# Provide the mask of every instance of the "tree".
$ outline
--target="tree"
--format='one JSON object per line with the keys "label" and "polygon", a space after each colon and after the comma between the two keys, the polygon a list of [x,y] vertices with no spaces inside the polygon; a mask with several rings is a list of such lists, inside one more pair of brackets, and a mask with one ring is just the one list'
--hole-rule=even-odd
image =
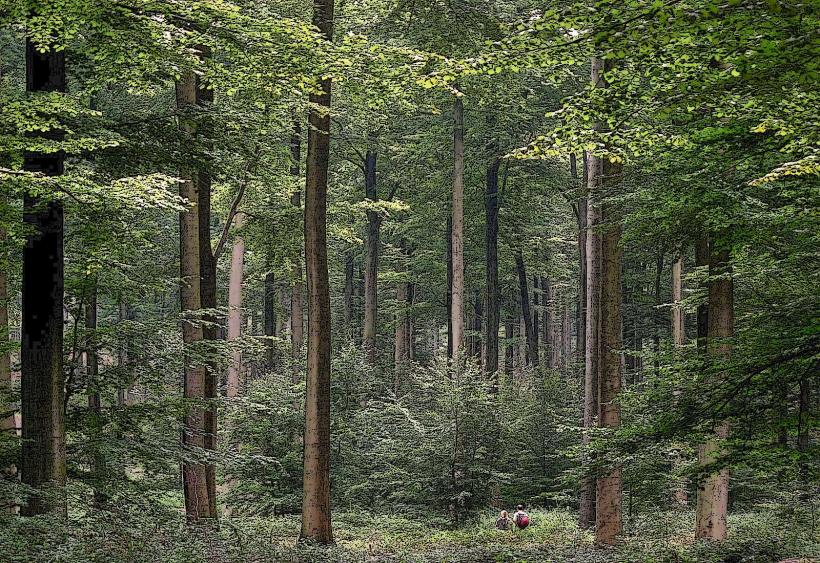
{"label": "tree", "polygon": [[[242,292],[245,246],[244,237],[240,233],[235,239],[231,256],[231,262],[229,283],[228,314],[228,331],[227,338],[229,342],[234,342],[241,337],[242,315]],[[242,365],[242,357],[240,349],[234,349],[232,353],[232,359],[228,369],[226,395],[230,398],[237,397],[240,392],[240,372]],[[234,223],[237,229],[241,229],[244,221],[244,213],[238,212],[234,218]]]}
{"label": "tree", "polygon": [[[380,244],[379,239],[380,235],[381,219],[377,211],[369,208],[367,214],[367,226],[364,293],[364,311],[363,344],[368,361],[372,365],[376,364],[377,352],[378,287],[378,275]],[[365,181],[365,196],[372,202],[377,201],[376,166],[377,154],[374,146],[369,146],[364,158]]]}
{"label": "tree", "polygon": [[521,300],[523,325],[524,329],[524,336],[526,340],[526,354],[522,358],[522,362],[533,366],[537,368],[539,364],[538,343],[538,336],[535,330],[535,324],[531,315],[530,300],[528,286],[528,279],[522,251],[518,250],[515,260],[518,277]]}
{"label": "tree", "polygon": [[[293,280],[291,294],[290,316],[291,322],[290,330],[291,334],[291,351],[293,360],[298,362],[301,357],[304,335],[303,320],[304,316],[303,305],[302,258],[300,253],[295,259],[293,267]],[[290,173],[298,182],[300,175],[301,145],[301,126],[299,120],[294,120],[293,130],[290,141],[291,157],[291,164]],[[297,189],[291,196],[291,204],[301,211],[301,191]],[[298,373],[294,363],[293,378],[294,382],[298,380]]]}
{"label": "tree", "polygon": [[[208,430],[204,401],[207,397],[207,369],[203,362],[193,354],[193,349],[203,341],[203,329],[201,319],[196,317],[202,308],[202,278],[200,212],[201,200],[194,167],[186,167],[180,171],[179,196],[189,203],[189,207],[180,213],[180,301],[183,318],[182,323],[183,342],[187,350],[185,357],[183,396],[187,401],[183,432],[183,445],[204,451],[206,445],[206,434]],[[215,491],[209,484],[206,464],[198,460],[184,459],[183,464],[183,486],[187,518],[195,522],[204,518],[215,518]],[[176,85],[176,95],[177,107],[183,112],[190,111],[196,103],[197,79],[192,71],[187,71]],[[187,139],[192,139],[197,131],[192,119],[183,117],[180,121],[181,130]]]}
{"label": "tree", "polygon": [[[493,389],[497,391],[498,379],[499,347],[498,335],[500,322],[500,293],[498,275],[498,178],[500,160],[495,155],[490,154],[491,161],[487,168],[486,181],[486,232],[485,237],[486,259],[486,295],[487,303],[485,343],[486,348],[484,370],[486,375],[491,378]],[[494,145],[490,144],[490,153],[494,152]]]}
{"label": "tree", "polygon": [[[705,467],[706,474],[698,484],[695,532],[695,537],[716,540],[726,539],[729,486],[729,473],[727,468],[716,469],[714,465],[720,463],[722,443],[729,435],[729,421],[720,421],[714,428],[715,437],[698,447],[698,462]],[[718,365],[727,362],[731,355],[732,348],[731,339],[734,335],[734,313],[732,272],[730,260],[730,249],[725,238],[720,239],[710,238],[708,301],[708,329],[707,348],[711,360]]]}
{"label": "tree", "polygon": [[453,159],[454,165],[452,195],[452,229],[451,234],[452,248],[451,252],[452,264],[451,314],[452,330],[452,356],[457,362],[461,362],[461,356],[463,352],[464,336],[463,302],[464,294],[464,147],[463,101],[461,95],[457,95],[454,100],[453,121]]}
{"label": "tree", "polygon": [[[58,198],[27,193],[24,198],[24,223],[31,228],[23,253],[21,352],[21,411],[22,421],[21,474],[22,482],[36,490],[22,509],[23,515],[35,515],[53,512],[65,515],[67,510],[64,489],[66,481],[66,446],[64,405],[63,336],[64,258],[63,250],[64,220],[63,204]],[[26,41],[26,90],[31,93],[66,92],[65,52],[49,46],[35,45],[30,39]],[[61,176],[64,170],[64,152],[26,152],[23,169],[48,176]],[[53,128],[40,136],[51,142],[62,140],[62,131]]]}
{"label": "tree", "polygon": [[[304,459],[302,521],[300,539],[316,541],[321,544],[333,543],[330,500],[330,360],[331,325],[327,251],[327,181],[329,157],[331,90],[331,78],[325,77],[320,80],[317,91],[310,95],[311,108],[306,173],[304,234],[308,297],[308,337],[305,404]],[[313,23],[329,43],[333,38],[334,0],[314,0]]]}

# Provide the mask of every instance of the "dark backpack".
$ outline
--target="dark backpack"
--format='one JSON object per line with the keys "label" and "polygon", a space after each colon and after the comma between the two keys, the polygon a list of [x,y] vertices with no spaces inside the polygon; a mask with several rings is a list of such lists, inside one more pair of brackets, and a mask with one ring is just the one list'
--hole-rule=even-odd
{"label": "dark backpack", "polygon": [[519,529],[523,529],[529,526],[529,516],[525,513],[521,513],[523,514],[519,514],[515,521],[516,524]]}

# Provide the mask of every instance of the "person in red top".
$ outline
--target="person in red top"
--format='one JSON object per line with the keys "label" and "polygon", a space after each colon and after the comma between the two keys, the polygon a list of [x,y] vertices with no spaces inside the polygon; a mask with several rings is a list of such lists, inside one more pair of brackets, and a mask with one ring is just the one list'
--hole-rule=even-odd
{"label": "person in red top", "polygon": [[522,529],[526,528],[529,524],[529,516],[524,510],[524,506],[519,504],[516,508],[516,511],[513,516],[513,521],[518,529]]}

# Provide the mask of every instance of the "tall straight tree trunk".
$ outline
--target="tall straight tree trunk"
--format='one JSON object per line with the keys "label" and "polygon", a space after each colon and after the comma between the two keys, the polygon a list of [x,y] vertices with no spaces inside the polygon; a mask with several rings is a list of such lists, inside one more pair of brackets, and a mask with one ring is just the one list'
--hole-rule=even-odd
{"label": "tall straight tree trunk", "polygon": [[533,284],[532,299],[532,332],[534,336],[536,349],[539,349],[540,332],[539,313],[539,276],[533,276],[532,280]]}
{"label": "tall straight tree trunk", "polygon": [[483,299],[481,291],[477,289],[473,291],[473,310],[471,328],[472,334],[470,338],[470,346],[469,353],[471,357],[478,359],[479,365],[481,361],[482,338],[481,338],[483,319]]}
{"label": "tall straight tree trunk", "polygon": [[464,343],[464,326],[463,311],[464,289],[464,249],[463,240],[464,218],[464,140],[463,103],[461,97],[456,97],[454,104],[454,126],[453,130],[454,166],[452,197],[452,299],[451,307],[452,327],[453,357],[459,362]]}
{"label": "tall straight tree trunk", "polygon": [[96,509],[102,508],[107,499],[101,488],[105,481],[105,460],[100,450],[103,426],[102,422],[101,401],[99,386],[99,360],[96,335],[98,314],[97,309],[97,286],[95,281],[89,290],[85,314],[85,328],[88,334],[86,344],[86,369],[88,405],[91,416],[91,454],[93,497],[93,503]]}
{"label": "tall straight tree trunk", "polygon": [[[229,342],[234,342],[241,337],[242,315],[242,292],[245,248],[244,239],[240,233],[235,239],[231,259],[231,266],[229,275],[228,318],[228,331],[227,338]],[[240,376],[242,361],[241,351],[236,349],[232,351],[231,363],[228,368],[226,393],[229,398],[237,397],[240,392]],[[236,229],[241,230],[244,220],[244,213],[240,212],[235,215],[234,222]]]}
{"label": "tall straight tree trunk", "polygon": [[[699,305],[696,312],[697,332],[697,347],[700,354],[705,353],[708,334],[708,317],[709,313],[708,300],[708,283],[700,283],[701,288],[706,294],[706,298]],[[703,268],[709,266],[709,243],[707,237],[703,236],[695,242],[695,255],[696,267]]]}
{"label": "tall straight tree trunk", "polygon": [[415,303],[416,287],[414,282],[408,282],[407,291],[407,304],[410,309],[405,318],[407,342],[407,349],[408,359],[411,361],[415,361],[416,357],[415,344],[416,330],[415,325],[415,318],[413,308]]}
{"label": "tall straight tree trunk", "polygon": [[[264,335],[269,338],[279,336],[279,317],[277,309],[278,288],[273,272],[268,272],[265,277],[264,284]],[[273,369],[275,364],[275,355],[276,349],[274,343],[270,340],[266,340],[266,360],[269,369]]]}
{"label": "tall straight tree trunk", "polygon": [[[588,429],[594,426],[599,407],[599,385],[601,345],[601,316],[602,238],[599,230],[602,219],[600,203],[602,182],[604,175],[604,161],[599,157],[588,155],[586,160],[587,224],[586,247],[586,288],[585,357],[583,426]],[[597,487],[594,479],[586,478],[582,484],[580,501],[579,522],[581,527],[588,528],[597,522]],[[604,68],[601,59],[592,59],[592,82],[597,84]],[[583,436],[584,443],[588,443],[589,437],[586,431]]]}
{"label": "tall straight tree trunk", "polygon": [[407,347],[408,341],[406,317],[406,311],[408,295],[408,285],[405,281],[401,281],[397,284],[396,291],[396,305],[397,309],[395,321],[394,356],[394,390],[397,394],[401,386],[401,375],[405,368],[408,357]]}
{"label": "tall straight tree trunk", "polygon": [[[190,203],[192,207],[180,212],[180,299],[183,318],[182,328],[185,351],[184,360],[184,398],[189,402],[183,422],[183,445],[189,448],[205,449],[208,430],[205,408],[201,402],[207,398],[208,376],[206,366],[199,360],[194,359],[189,351],[203,340],[203,327],[198,318],[189,318],[198,314],[203,307],[202,281],[210,278],[202,275],[203,271],[201,259],[201,199],[194,169],[190,167],[180,171],[179,195]],[[206,465],[202,462],[185,460],[183,464],[183,487],[187,518],[192,521],[215,517],[215,496],[212,503],[211,489]],[[190,111],[197,101],[197,85],[194,73],[189,71],[176,84],[177,107],[183,112]],[[179,121],[187,144],[193,141],[196,131],[193,120],[188,115]]]}
{"label": "tall straight tree trunk", "polygon": [[[300,253],[295,258],[293,269],[293,278],[290,309],[291,355],[293,360],[292,373],[292,379],[295,384],[299,379],[298,363],[301,357],[304,338],[304,318],[302,272],[302,257]],[[301,127],[299,121],[295,119],[293,126],[294,127],[290,142],[291,156],[291,163],[290,174],[298,181],[300,174],[301,144]],[[291,195],[291,204],[301,211],[301,193],[298,189]]]}
{"label": "tall straight tree trunk", "polygon": [[[576,349],[579,362],[585,359],[586,341],[586,332],[585,328],[586,318],[586,293],[587,285],[586,281],[587,273],[586,247],[587,235],[587,210],[586,185],[584,185],[582,195],[578,201],[576,208],[576,216],[578,232],[577,240],[579,259],[579,286],[577,310],[576,325],[577,342]],[[577,182],[577,167],[575,154],[571,154],[571,171],[573,180]],[[584,156],[584,180],[586,180],[586,156]]]}
{"label": "tall straight tree trunk", "polygon": [[[35,515],[53,512],[66,516],[65,482],[66,474],[64,400],[64,379],[62,365],[64,276],[63,229],[63,206],[59,200],[48,201],[25,194],[23,222],[31,229],[23,251],[21,351],[21,413],[22,417],[21,474],[23,483],[35,489],[22,510],[23,515]],[[65,52],[52,50],[40,53],[31,41],[26,41],[26,92],[66,92]],[[62,176],[64,168],[64,152],[40,153],[27,152],[24,156],[24,169],[50,176]],[[57,140],[62,139],[62,132],[53,130],[40,136]]]}
{"label": "tall straight tree trunk", "polygon": [[659,247],[656,259],[656,269],[654,283],[655,308],[652,313],[653,323],[653,350],[655,357],[653,361],[653,365],[656,377],[660,374],[660,347],[662,324],[660,317],[660,307],[663,303],[661,282],[664,265],[664,249]]}
{"label": "tall straight tree trunk", "polygon": [[[211,243],[211,191],[212,183],[210,169],[206,166],[199,167],[194,177],[198,193],[199,234],[200,284],[201,305],[204,309],[215,310],[217,306],[216,285],[216,260]],[[204,449],[212,451],[216,449],[217,429],[217,408],[213,400],[218,396],[218,373],[215,360],[211,358],[206,364],[205,371],[204,398],[212,402],[205,410],[205,424]],[[217,518],[216,495],[216,480],[215,465],[209,462],[206,466],[206,476],[210,517]],[[213,124],[206,112],[205,117],[198,119],[199,125],[197,132],[205,154],[212,148]],[[197,108],[202,109],[212,105],[214,98],[214,90],[205,87],[197,75],[195,100]],[[213,342],[219,338],[216,314],[210,313],[202,316],[205,323],[202,329],[203,340]],[[204,46],[203,53],[204,58],[210,57],[210,50]],[[203,160],[205,155],[200,155]]]}
{"label": "tall straight tree trunk", "polygon": [[[11,359],[9,349],[8,286],[7,272],[8,268],[8,254],[5,248],[7,242],[5,229],[0,226],[0,392],[10,394],[12,384],[11,371]],[[4,416],[0,415],[0,434],[5,438],[17,436],[15,404],[0,403],[0,409],[11,414]],[[12,463],[4,467],[0,467],[0,471],[8,478],[17,479],[17,466]],[[0,503],[10,512],[15,514],[19,511],[19,507],[13,499],[1,498]]]}
{"label": "tall straight tree trunk", "polygon": [[570,363],[572,348],[571,308],[571,304],[569,298],[569,294],[566,294],[563,300],[562,315],[562,343],[561,347],[562,353],[562,360],[561,365],[566,369]]}
{"label": "tall straight tree trunk", "polygon": [[[333,543],[330,500],[330,380],[331,324],[327,248],[327,188],[329,157],[331,92],[331,78],[321,79],[319,92],[310,94],[311,105],[306,177],[305,222],[304,234],[308,297],[308,336],[305,405],[303,496],[300,539],[325,544]],[[314,0],[313,23],[330,43],[333,36],[333,0]]]}
{"label": "tall straight tree trunk", "polygon": [[349,341],[353,339],[353,318],[354,278],[354,260],[352,252],[349,251],[345,253],[345,276],[344,299],[344,323],[345,339]]}
{"label": "tall straight tree trunk", "polygon": [[487,303],[485,340],[486,356],[484,373],[491,378],[491,389],[495,392],[498,388],[498,375],[499,351],[498,336],[500,320],[500,295],[498,275],[498,215],[499,211],[498,190],[498,175],[500,163],[499,158],[494,158],[487,169],[486,188],[486,230],[485,235],[486,257],[486,271]]}
{"label": "tall straight tree trunk", "polygon": [[447,357],[452,359],[454,350],[453,343],[452,302],[453,274],[452,217],[453,215],[449,214],[446,223],[446,253],[447,285],[446,302],[447,324],[447,332],[448,336],[447,343]]}
{"label": "tall straight tree trunk", "polygon": [[508,378],[513,375],[514,367],[514,327],[512,318],[506,317],[504,325],[505,347],[504,373]]}
{"label": "tall straight tree trunk", "polygon": [[526,349],[527,363],[537,368],[539,364],[537,334],[533,331],[534,325],[532,319],[528,286],[528,280],[522,252],[519,250],[515,258],[519,281],[519,287],[521,298],[524,333],[526,340]]}
{"label": "tall straight tree trunk", "polygon": [[[378,272],[380,243],[379,239],[380,235],[381,218],[375,210],[367,210],[367,217],[368,223],[365,274],[365,295],[363,341],[368,364],[375,365],[377,356],[377,329],[378,307]],[[374,203],[378,198],[376,180],[376,160],[377,156],[372,146],[365,155],[365,185],[366,197]]]}
{"label": "tall straight tree trunk", "polygon": [[[708,314],[708,326],[707,349],[710,357],[715,365],[728,361],[731,355],[732,347],[730,340],[734,334],[733,285],[729,246],[711,240],[709,259]],[[697,494],[695,537],[716,540],[726,539],[729,484],[729,471],[725,468],[718,471],[713,470],[699,482]],[[729,435],[729,424],[726,420],[716,424],[714,437],[698,447],[698,460],[701,465],[708,466],[718,462],[722,448],[722,443]]]}
{"label": "tall straight tree trunk", "polygon": [[[622,312],[621,308],[622,290],[621,286],[622,254],[620,245],[621,227],[617,219],[605,211],[606,230],[601,237],[601,273],[599,387],[599,426],[603,428],[617,428],[620,424],[620,406],[617,400],[620,392],[623,373],[620,351],[622,347]],[[596,542],[613,546],[622,528],[621,507],[621,469],[615,466],[608,475],[598,478],[596,485]],[[602,163],[603,181],[608,185],[615,182],[620,174],[620,168],[607,162]]]}
{"label": "tall straight tree trunk", "polygon": [[671,316],[671,321],[673,340],[675,346],[683,346],[685,343],[685,316],[684,311],[681,306],[682,296],[682,285],[683,257],[679,254],[672,265],[672,296],[673,306]]}

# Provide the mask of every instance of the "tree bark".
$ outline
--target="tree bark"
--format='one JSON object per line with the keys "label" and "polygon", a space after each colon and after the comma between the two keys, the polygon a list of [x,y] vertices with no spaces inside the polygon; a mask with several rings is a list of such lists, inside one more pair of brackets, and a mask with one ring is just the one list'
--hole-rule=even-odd
{"label": "tree bark", "polygon": [[[699,287],[707,293],[706,297],[698,307],[696,312],[697,332],[697,346],[699,353],[705,353],[708,334],[708,283],[702,282]],[[696,240],[695,249],[695,253],[696,267],[703,268],[709,266],[709,245],[708,238],[704,236]]]}
{"label": "tree bark", "polygon": [[[268,272],[265,277],[264,284],[264,335],[269,338],[280,336],[278,330],[279,326],[278,303],[278,288],[273,272]],[[269,369],[274,370],[276,357],[275,359],[276,348],[272,340],[266,340],[266,361]]]}
{"label": "tree bark", "polygon": [[656,257],[656,269],[654,283],[655,308],[652,315],[653,321],[653,350],[654,354],[653,365],[656,377],[658,377],[660,372],[660,347],[662,324],[660,317],[660,307],[663,303],[661,282],[664,265],[664,250],[661,246]]}
{"label": "tree bark", "polygon": [[[207,398],[207,367],[193,359],[189,351],[203,340],[203,326],[199,319],[190,317],[198,315],[203,306],[202,294],[203,270],[201,259],[201,235],[203,231],[200,224],[202,217],[200,206],[202,202],[199,192],[200,187],[195,178],[195,172],[193,167],[180,170],[179,195],[192,205],[180,213],[180,301],[183,318],[182,327],[184,349],[184,397],[188,403],[183,423],[183,444],[185,448],[206,449],[206,435],[209,431],[203,400]],[[183,487],[187,518],[192,521],[204,518],[215,518],[215,498],[212,503],[211,491],[206,464],[186,459],[183,463]],[[196,102],[197,83],[194,73],[189,71],[176,84],[177,108],[187,112]],[[188,116],[179,121],[186,142],[192,142],[196,131],[195,124]]]}
{"label": "tree bark", "polygon": [[99,386],[99,359],[97,349],[96,333],[97,329],[97,287],[95,281],[90,288],[85,313],[85,328],[87,333],[85,357],[86,358],[87,402],[90,413],[91,439],[91,470],[93,494],[93,504],[96,509],[101,509],[107,501],[107,497],[102,490],[105,479],[105,460],[100,450],[103,426],[102,422],[101,401]]}
{"label": "tree bark", "polygon": [[456,97],[454,104],[454,125],[453,132],[454,164],[452,199],[452,300],[451,308],[453,352],[453,356],[460,364],[464,341],[464,326],[463,311],[464,289],[464,251],[463,240],[464,218],[464,140],[463,103],[461,97]]}
{"label": "tree bark", "polygon": [[[587,266],[586,254],[587,228],[587,210],[586,185],[583,189],[584,195],[578,200],[576,217],[578,232],[579,274],[579,285],[576,326],[577,340],[576,349],[579,362],[585,359],[586,341],[586,316],[586,312]],[[573,179],[577,181],[577,167],[575,163],[575,155],[571,154],[571,166]],[[584,179],[586,179],[586,156],[584,162]]]}
{"label": "tree bark", "polygon": [[[596,199],[599,195],[592,192],[593,182],[599,182],[597,168],[601,165],[598,158],[590,156],[586,161],[591,172],[587,175],[590,180],[588,187],[588,203],[587,216],[588,228],[585,240],[586,272],[585,341],[584,404],[583,417],[583,427],[586,429],[594,427],[598,411],[598,383],[601,282],[601,238],[597,230],[601,221],[599,204]],[[596,520],[596,491],[595,478],[586,477],[582,480],[579,513],[579,525],[583,528],[591,528]],[[582,440],[585,445],[589,443],[588,433],[584,432]]]}
{"label": "tree bark", "polygon": [[447,332],[448,336],[447,343],[447,358],[453,358],[453,352],[454,348],[453,343],[452,302],[453,274],[452,215],[448,214],[446,225],[446,254],[447,284],[446,303],[447,325]]}
{"label": "tree bark", "polygon": [[[211,174],[207,165],[199,167],[193,179],[197,184],[198,197],[199,233],[200,285],[201,305],[203,309],[215,310],[217,306],[217,297],[216,260],[211,243]],[[212,403],[205,407],[204,417],[205,423],[204,448],[210,451],[216,450],[217,428],[217,408],[214,400],[218,395],[218,372],[215,360],[211,355],[205,366],[204,398]],[[204,160],[212,145],[213,128],[211,119],[206,114],[199,118],[199,141],[204,147],[200,158]],[[209,510],[212,518],[217,518],[215,465],[207,462],[206,470]],[[198,109],[206,108],[213,103],[214,90],[205,87],[198,75],[195,80],[196,84],[195,102]],[[219,338],[218,320],[215,314],[209,313],[202,316],[204,323],[202,330],[203,340],[213,342]],[[203,47],[204,57],[210,57],[210,52],[207,47]],[[214,355],[214,346],[208,348],[208,354]]]}
{"label": "tree bark", "polygon": [[[729,435],[729,423],[723,420],[715,426],[715,437],[698,447],[698,460],[700,465],[708,468],[708,473],[700,481],[697,493],[696,524],[695,537],[715,540],[724,540],[727,534],[727,522],[729,479],[728,469],[723,468],[716,471],[711,466],[719,462],[723,442]],[[733,288],[732,273],[729,248],[712,240],[709,255],[708,310],[708,325],[707,350],[712,361],[718,364],[729,360],[733,348],[730,341],[734,333]]]}
{"label": "tree bark", "polygon": [[[0,226],[0,393],[9,394],[12,386],[11,367],[11,359],[9,349],[8,288],[7,272],[8,268],[8,254],[5,246],[7,242],[5,229]],[[5,438],[18,436],[16,421],[16,406],[12,403],[0,403],[0,409],[12,413],[7,416],[0,416],[0,432]],[[17,479],[17,466],[12,463],[0,469],[0,471],[9,479]],[[9,512],[15,514],[19,511],[19,507],[13,499],[2,498],[0,502]]]}
{"label": "tree bark", "polygon": [[[290,313],[291,321],[290,325],[291,337],[291,356],[293,360],[292,371],[292,380],[295,384],[299,379],[298,363],[301,357],[304,338],[304,318],[302,272],[302,258],[301,253],[296,256],[293,267],[293,276]],[[300,174],[301,142],[301,127],[298,120],[294,120],[294,128],[290,143],[292,161],[290,171],[291,175],[298,181]],[[291,204],[301,211],[301,192],[297,190],[291,195]]]}
{"label": "tree bark", "polygon": [[[244,239],[240,233],[235,239],[231,259],[231,266],[229,277],[228,330],[227,338],[228,342],[234,342],[241,337],[242,317],[242,292],[245,246]],[[241,350],[233,349],[231,363],[228,367],[226,397],[233,398],[240,395],[240,375],[242,363]],[[235,215],[234,222],[236,229],[241,230],[244,220],[244,213],[239,212]]]}
{"label": "tree bark", "polygon": [[532,280],[533,284],[532,299],[532,331],[535,342],[536,349],[539,349],[540,332],[539,313],[539,276],[533,276]]}
{"label": "tree bark", "polygon": [[345,340],[350,341],[353,337],[353,313],[354,281],[354,261],[352,252],[349,251],[345,253],[345,276],[344,299],[344,319],[343,319],[345,335]]}
{"label": "tree bark", "polygon": [[[21,349],[21,414],[22,418],[21,469],[22,482],[35,490],[22,509],[23,515],[35,515],[54,512],[66,517],[65,482],[66,478],[63,357],[63,301],[64,295],[63,206],[59,200],[47,201],[25,194],[23,222],[33,231],[28,237],[23,252]],[[27,39],[26,46],[26,92],[66,92],[65,52],[52,50],[42,53]],[[24,169],[50,176],[62,176],[64,168],[64,152],[40,153],[27,152],[24,156]],[[58,129],[39,135],[57,141],[64,136]]]}
{"label": "tree bark", "polygon": [[508,378],[512,376],[514,371],[514,336],[515,338],[513,322],[512,318],[507,317],[504,324],[505,344],[505,353],[504,370],[505,374]]}
{"label": "tree bark", "polygon": [[[378,286],[378,272],[380,243],[379,239],[380,235],[381,218],[375,210],[367,210],[367,217],[368,223],[365,274],[365,299],[363,339],[366,356],[370,365],[375,365],[377,357]],[[371,146],[365,154],[365,185],[366,197],[374,203],[378,198],[376,180],[376,164],[377,154]]]}
{"label": "tree bark", "polygon": [[525,330],[527,357],[525,362],[537,368],[539,364],[538,346],[537,335],[534,331],[534,326],[530,306],[530,301],[528,287],[528,280],[522,252],[519,250],[515,258],[519,281],[519,288],[521,297],[523,324]]}
{"label": "tree bark", "polygon": [[[621,275],[622,253],[620,245],[621,227],[617,218],[604,211],[604,218],[608,224],[601,238],[601,269],[599,387],[599,426],[603,428],[617,428],[620,424],[620,406],[617,400],[620,392],[623,373],[620,351],[622,347]],[[613,546],[622,529],[621,508],[621,469],[615,466],[608,475],[598,478],[596,485],[596,542]],[[602,162],[603,181],[607,184],[617,181],[620,171],[619,167],[608,162]]]}
{"label": "tree bark", "polygon": [[684,311],[681,306],[682,296],[682,283],[683,261],[682,255],[678,255],[672,266],[672,297],[673,305],[671,317],[673,340],[675,346],[683,346],[685,343],[685,316]]}
{"label": "tree bark", "polygon": [[[301,522],[300,540],[311,540],[321,544],[333,544],[330,499],[330,384],[331,321],[327,253],[327,188],[329,157],[331,90],[331,78],[321,79],[319,92],[310,94],[311,105],[306,177],[305,224],[305,255],[309,303],[308,314],[308,338],[306,379],[302,517]],[[313,22],[328,42],[333,40],[333,0],[314,0]]]}
{"label": "tree bark", "polygon": [[498,388],[498,377],[499,349],[498,336],[500,320],[500,295],[498,275],[498,215],[499,211],[498,192],[498,175],[500,163],[499,158],[494,158],[487,169],[486,188],[486,232],[485,230],[487,305],[485,342],[486,354],[484,373],[491,379],[491,388],[495,393]]}

